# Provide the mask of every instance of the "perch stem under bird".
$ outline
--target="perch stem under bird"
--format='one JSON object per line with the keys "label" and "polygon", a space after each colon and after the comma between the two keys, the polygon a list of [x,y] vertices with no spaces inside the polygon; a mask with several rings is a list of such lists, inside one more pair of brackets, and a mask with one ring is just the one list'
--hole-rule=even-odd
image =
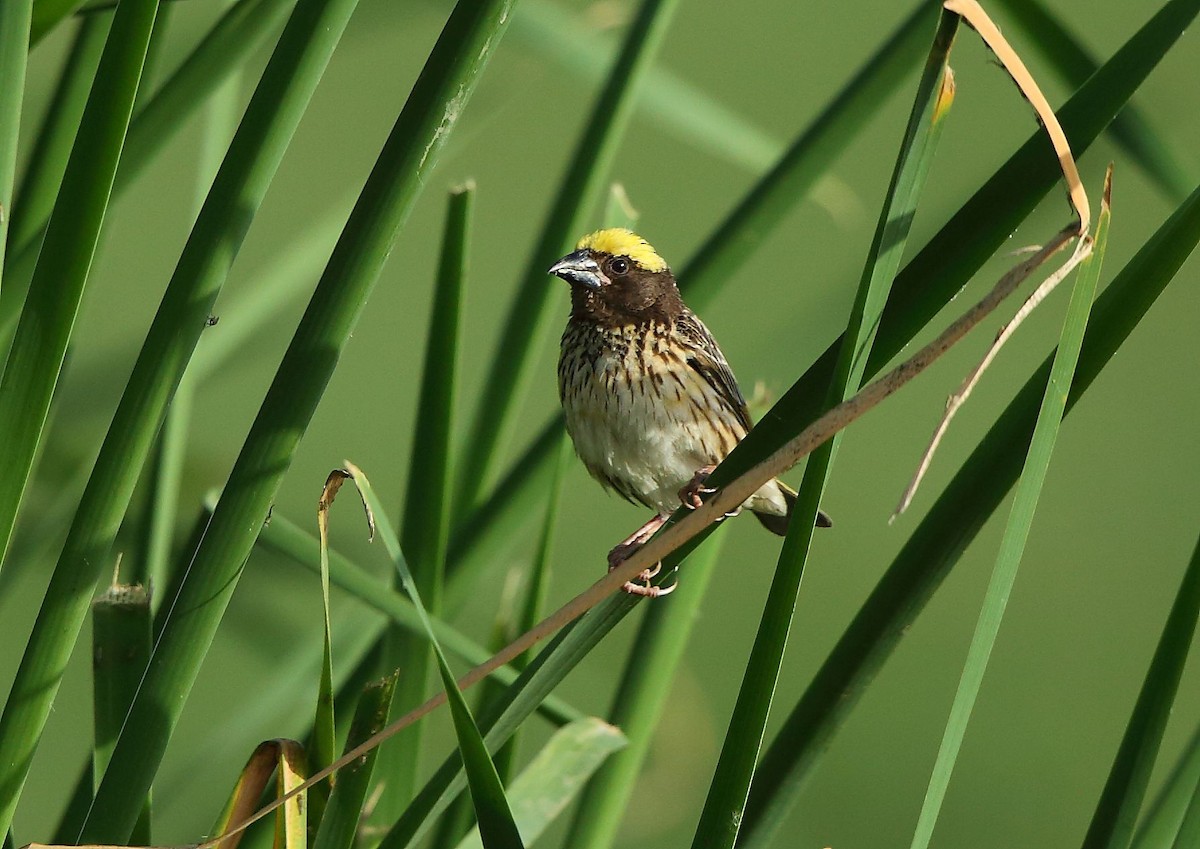
{"label": "perch stem under bird", "polygon": [[[655,510],[655,516],[608,553],[609,569],[618,565],[656,533],[680,502],[692,508],[701,504],[708,472],[723,460],[752,428],[746,401],[722,351],[705,325],[683,302],[671,270],[659,254],[641,237],[626,229],[604,229],[584,237],[573,250],[547,271],[571,284],[571,312],[561,343],[557,380],[567,428],[579,457],[593,477],[631,502]],[[796,492],[777,479],[766,483],[743,503],[769,531],[784,536],[796,499]],[[627,592],[654,597],[671,591],[651,584],[661,566],[655,566],[624,585]],[[833,525],[822,511],[816,520],[819,527]]]}

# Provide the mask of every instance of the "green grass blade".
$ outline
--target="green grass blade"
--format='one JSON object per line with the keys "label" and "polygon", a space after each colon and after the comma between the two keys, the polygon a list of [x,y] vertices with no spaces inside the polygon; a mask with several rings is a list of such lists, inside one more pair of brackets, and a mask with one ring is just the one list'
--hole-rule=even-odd
{"label": "green grass blade", "polygon": [[547,332],[554,287],[548,284],[546,269],[574,243],[583,233],[607,185],[608,174],[632,114],[635,90],[653,62],[679,0],[643,0],[635,18],[631,21],[623,48],[582,132],[576,148],[513,302],[466,439],[453,502],[463,511],[475,507],[491,485],[501,451],[509,444],[516,418]]}
{"label": "green grass blade", "polygon": [[1182,754],[1140,823],[1132,845],[1133,849],[1155,849],[1169,845],[1179,832],[1182,823],[1189,810],[1189,804],[1194,810],[1193,789],[1200,784],[1200,726],[1198,726],[1185,746]]}
{"label": "green grass blade", "polygon": [[[918,63],[936,15],[927,4],[923,4],[892,35],[799,136],[777,164],[765,174],[704,241],[678,277],[691,307],[701,311],[723,284],[809,191],[899,84],[907,70]],[[563,427],[561,414],[542,430],[484,502],[463,521],[451,550],[448,601],[452,607],[466,593],[481,569],[522,525],[537,497],[532,490],[542,491],[549,477],[556,437]]]}
{"label": "green grass blade", "polygon": [[[527,844],[535,842],[578,793],[590,776],[608,759],[626,745],[625,737],[618,728],[594,718],[587,718],[559,729],[514,782],[508,792],[514,816],[522,837]],[[458,845],[458,849],[481,849],[482,844],[476,830]],[[579,844],[568,842],[574,848]]]}
{"label": "green grass blade", "polygon": [[[204,103],[209,95],[242,67],[247,59],[280,24],[296,0],[239,0],[219,21],[143,108],[139,110],[130,125],[121,163],[112,189],[114,197],[118,197],[166,145],[190,115]],[[4,349],[29,282],[32,268],[37,260],[40,238],[46,219],[31,212],[27,226],[31,236],[17,245],[6,274],[15,287],[0,302],[0,350]],[[51,200],[57,193],[57,187],[48,174],[48,189]]]}
{"label": "green grass blade", "polygon": [[[799,793],[835,733],[957,559],[1014,484],[1031,437],[1040,400],[1044,396],[1051,365],[1048,359],[1031,377],[936,500],[857,613],[782,726],[760,762],[741,837],[746,847],[768,847]],[[1067,415],[1154,302],[1200,240],[1200,191],[1198,187],[1107,287],[1094,306],[1066,408]]]}
{"label": "green grass blade", "polygon": [[6,0],[0,7],[0,80],[4,81],[0,88],[0,270],[3,266],[12,215],[17,151],[19,137],[21,109],[24,95],[28,40],[32,16],[32,0]]}
{"label": "green grass blade", "polygon": [[[1200,616],[1200,541],[1198,541],[1167,619],[1106,783],[1082,845],[1087,849],[1126,849],[1130,845],[1137,816],[1142,804],[1184,669]],[[1188,825],[1186,816],[1181,833]]]}
{"label": "green grass blade", "polygon": [[119,403],[63,547],[0,722],[0,759],[11,768],[0,776],[1,786],[18,788],[48,716],[60,677],[86,615],[87,606],[167,407],[248,228],[357,0],[304,0],[281,36],[184,248]]}
{"label": "green grass blade", "polygon": [[118,173],[114,190],[120,192],[129,186],[155,158],[191,115],[215,92],[240,73],[246,62],[266,41],[269,35],[278,31],[297,4],[296,0],[238,0],[224,14],[137,114],[130,128],[126,157]]}
{"label": "green grass blade", "polygon": [[361,472],[355,471],[353,476],[369,512],[373,515],[375,528],[395,566],[403,589],[413,604],[433,651],[446,693],[461,756],[484,845],[490,849],[524,849],[502,785],[487,748],[442,650],[419,592],[416,580],[410,570],[395,533],[387,519],[382,506],[366,478]]}
{"label": "green grass blade", "polygon": [[[452,190],[447,208],[442,247],[427,338],[414,437],[410,458],[400,539],[416,580],[418,589],[432,614],[439,613],[450,520],[451,450],[462,316],[462,300],[467,270],[469,231],[474,200],[473,183]],[[386,747],[381,757],[383,766],[373,822],[392,823],[407,805],[416,789],[424,722],[418,722],[408,733],[408,743],[403,747]],[[392,708],[397,717],[425,701],[431,655],[426,639],[394,627],[385,637],[383,659],[384,669],[404,668]]]}
{"label": "green grass blade", "polygon": [[[354,846],[360,819],[379,751],[375,749],[338,771],[336,783],[325,810],[313,845],[314,849],[350,849]],[[396,673],[367,686],[359,701],[347,740],[346,751],[354,748],[378,732],[386,725],[396,685]]]}
{"label": "green grass blade", "polygon": [[[332,764],[337,756],[336,737],[335,702],[333,678],[333,650],[330,602],[330,585],[326,519],[322,513],[318,521],[322,524],[320,551],[320,577],[323,619],[322,624],[322,652],[312,733],[309,737],[311,755],[309,759],[310,771],[315,773]],[[315,833],[323,818],[330,793],[330,783],[325,782],[310,791],[306,811],[308,833]],[[385,705],[385,725],[386,713],[391,704],[391,693],[395,690],[392,682]],[[373,766],[375,752],[370,758]]]}
{"label": "green grass blade", "polygon": [[698,611],[719,558],[723,533],[719,531],[687,561],[687,568],[668,604],[649,604],[631,647],[610,715],[612,724],[622,729],[628,740],[628,746],[609,757],[585,789],[565,844],[573,849],[607,849],[612,846],[635,789],[635,781],[645,760],[698,615]]}
{"label": "green grass blade", "polygon": [[449,533],[451,458],[455,407],[454,400],[459,369],[463,295],[468,263],[468,244],[474,198],[474,184],[468,183],[451,191],[446,216],[443,244],[428,332],[412,454],[410,460],[400,543],[409,558],[418,589],[433,613],[440,607],[442,575]]}
{"label": "green grass blade", "polygon": [[[1131,102],[1115,116],[1108,131],[1116,142],[1128,155],[1131,161],[1147,173],[1160,190],[1177,203],[1184,199],[1194,181],[1182,163],[1182,159],[1154,126],[1148,115]],[[1039,0],[1000,0],[999,4],[1009,12],[1028,41],[1070,86],[1079,87],[1096,71],[1099,64],[1060,20]]]}
{"label": "green grass blade", "polygon": [[[156,0],[134,0],[123,4],[113,23],[52,216],[34,276],[34,286],[24,308],[0,386],[0,464],[6,471],[0,479],[0,565],[8,548],[16,515],[24,494],[97,243],[132,108],[157,6]],[[6,800],[15,797],[20,781],[13,782],[10,769],[0,775],[0,834],[8,828],[12,810]]]}
{"label": "green grass blade", "polygon": [[[735,844],[763,739],[809,551],[819,505],[840,441],[840,434],[815,450],[808,459],[803,479],[728,730],[693,841],[693,849],[731,849]],[[959,26],[959,15],[943,11],[917,90],[890,184],[871,245],[826,401],[828,407],[850,398],[860,387],[878,322],[902,256],[932,159],[954,96],[953,76],[948,67],[949,53]],[[719,486],[722,479],[719,467],[712,486]]]}
{"label": "green grass blade", "polygon": [[[635,98],[639,117],[674,135],[679,142],[701,149],[756,173],[769,168],[783,152],[784,144],[731,109],[716,101],[685,79],[660,66],[649,68]],[[572,74],[591,83],[601,83],[616,59],[620,45],[602,27],[588,24],[583,15],[572,14],[553,3],[527,0],[514,18],[512,37],[522,42],[529,51],[543,54]]]}
{"label": "green grass blade", "polygon": [[[151,621],[149,593],[140,585],[113,585],[93,604],[93,679],[95,739],[93,779],[97,784],[108,762],[112,750],[150,654],[151,642]],[[147,797],[131,839],[137,844],[150,845],[150,801]]]}
{"label": "green grass blade", "polygon": [[[172,540],[177,522],[180,485],[183,476],[190,420],[197,381],[188,378],[194,367],[190,361],[168,407],[154,447],[148,474],[147,516],[143,524],[131,579],[151,587],[166,587]],[[205,123],[196,173],[196,208],[202,210],[206,195],[220,169],[221,161],[238,126],[238,93],[242,74],[233,74],[214,94],[205,112]],[[271,293],[277,291],[264,280],[259,285]]]}
{"label": "green grass blade", "polygon": [[1096,223],[1093,252],[1080,266],[1029,449],[997,557],[951,709],[912,840],[912,849],[928,849],[951,777],[1017,575],[1058,434],[1094,297],[1106,248],[1111,215],[1106,184],[1105,197]]}
{"label": "green grass blade", "polygon": [[138,731],[121,737],[82,834],[86,842],[119,842],[132,826],[133,812],[124,801],[151,782],[181,709],[278,488],[396,236],[504,30],[513,0],[460,2],[452,12],[372,171],[262,404],[174,604],[176,613],[168,618],[126,726]]}
{"label": "green grass blade", "polygon": [[29,160],[23,173],[13,210],[9,241],[14,248],[23,248],[39,235],[50,215],[99,60],[112,18],[110,14],[98,13],[82,17],[47,109],[46,115],[31,147]]}
{"label": "green grass blade", "polygon": [[[401,594],[391,589],[363,567],[330,550],[330,578],[332,584],[372,608],[387,616],[395,623],[413,633],[424,633],[412,604]],[[277,513],[262,530],[257,544],[290,558],[319,575],[319,541],[311,534]],[[450,652],[472,665],[483,664],[493,653],[447,623],[433,618],[434,628],[440,642]],[[550,699],[543,706],[543,715],[551,722],[561,725],[583,717],[582,712],[557,699]],[[507,685],[516,679],[519,670],[506,665],[493,673],[496,680]]]}
{"label": "green grass blade", "polygon": [[1186,849],[1200,845],[1200,782],[1197,782],[1188,806],[1173,845],[1175,849]]}
{"label": "green grass blade", "polygon": [[31,46],[36,44],[60,22],[71,15],[83,5],[84,0],[35,0],[33,7],[33,17],[29,42]]}

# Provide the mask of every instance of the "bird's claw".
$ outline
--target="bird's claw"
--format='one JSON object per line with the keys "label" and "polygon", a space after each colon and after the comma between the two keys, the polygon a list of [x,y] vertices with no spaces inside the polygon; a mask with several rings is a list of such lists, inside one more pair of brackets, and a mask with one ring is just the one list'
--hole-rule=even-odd
{"label": "bird's claw", "polygon": [[691,480],[680,489],[678,495],[683,506],[691,510],[699,508],[703,503],[702,494],[710,494],[716,492],[716,488],[705,487],[704,485],[715,466],[709,465],[697,469]]}
{"label": "bird's claw", "polygon": [[[653,566],[640,572],[633,581],[628,581],[623,585],[623,589],[626,593],[651,598],[656,598],[671,594],[678,584],[673,584],[667,587],[656,586],[650,583],[661,571],[662,566],[661,561]],[[615,547],[608,553],[609,572],[620,566],[643,542],[628,541]]]}

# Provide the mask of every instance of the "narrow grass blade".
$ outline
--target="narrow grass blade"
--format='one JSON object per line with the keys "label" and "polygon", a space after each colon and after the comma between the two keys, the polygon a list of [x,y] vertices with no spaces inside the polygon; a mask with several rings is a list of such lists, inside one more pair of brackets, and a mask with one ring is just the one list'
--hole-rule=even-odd
{"label": "narrow grass blade", "polygon": [[[85,16],[81,20],[47,108],[46,115],[33,142],[13,208],[9,242],[13,249],[23,248],[39,235],[50,215],[112,19],[110,14],[98,13]],[[10,295],[4,294],[0,302],[9,299]],[[12,260],[7,257],[6,267]]]}
{"label": "narrow grass blade", "polygon": [[[390,589],[367,570],[334,551],[330,551],[330,582],[413,633],[424,633],[411,602],[399,593]],[[275,515],[263,529],[258,541],[259,545],[293,559],[301,565],[319,574],[319,541],[282,515]],[[487,660],[492,653],[450,625],[434,618],[434,629],[443,647],[469,664],[476,665]],[[580,711],[557,699],[545,702],[543,713],[548,720],[559,726],[583,717]],[[501,667],[493,677],[507,685],[516,679],[518,671],[511,667]]]}
{"label": "narrow grass blade", "polygon": [[[239,0],[224,15],[143,108],[138,111],[130,125],[121,162],[112,190],[115,197],[119,196],[166,145],[173,135],[219,86],[242,67],[246,60],[281,23],[296,0]],[[26,229],[32,236],[14,247],[16,251],[6,273],[14,289],[0,301],[0,351],[4,348],[27,288],[41,241],[38,236],[47,220],[31,214]],[[50,181],[51,199],[58,188]]]}
{"label": "narrow grass blade", "polygon": [[[333,674],[328,541],[328,506],[323,496],[318,511],[318,522],[320,537],[320,578],[323,616],[322,629],[322,652],[312,733],[309,735],[312,771],[316,773],[328,767],[337,758]],[[309,831],[315,833],[317,825],[321,823],[330,792],[330,781],[313,788],[309,795],[307,818]],[[392,682],[384,709],[391,705],[391,693],[395,688]]]}
{"label": "narrow grass blade", "polygon": [[[97,785],[105,769],[129,707],[150,655],[151,641],[150,596],[143,586],[114,584],[94,604],[92,609],[93,627],[92,647],[95,744],[93,770],[93,780]],[[147,798],[131,838],[136,845],[150,845],[150,802]]]}
{"label": "narrow grass blade", "polygon": [[138,732],[121,736],[83,832],[84,842],[120,842],[132,826],[133,813],[123,801],[139,788],[150,784],[182,707],[277,490],[361,310],[374,285],[390,247],[505,28],[513,0],[460,0],[451,14],[372,171],[279,368],[240,453],[164,627],[127,725]]}
{"label": "narrow grass blade", "polygon": [[[820,500],[840,441],[839,434],[810,455],[743,681],[693,842],[694,849],[732,849],[737,836],[762,742],[809,550]],[[876,328],[902,255],[932,158],[954,95],[953,75],[948,66],[949,54],[960,21],[956,14],[943,12],[927,59],[853,307],[827,398],[828,407],[850,398],[860,387]],[[713,486],[719,486],[719,468]]]}
{"label": "narrow grass blade", "polygon": [[440,646],[399,542],[374,491],[361,471],[347,463],[349,473],[361,493],[373,527],[381,539],[398,572],[403,589],[412,602],[430,643],[447,695],[461,757],[467,777],[484,845],[490,849],[524,849],[502,785],[483,739]]}
{"label": "narrow grass blade", "polygon": [[[188,239],[142,347],[97,458],[54,571],[0,723],[0,762],[11,765],[0,777],[5,797],[8,786],[18,789],[51,708],[60,677],[83,622],[87,606],[169,402],[249,226],[357,0],[304,0],[297,8],[269,62]],[[30,298],[44,298],[35,288]],[[117,34],[119,17],[112,27]]]}
{"label": "narrow grass blade", "polygon": [[[277,777],[277,792],[280,797],[301,784],[307,772],[303,748],[295,740],[277,739],[261,743],[248,760],[240,775],[226,808],[210,833],[220,835],[255,811],[273,772]],[[302,793],[287,802],[277,811],[275,849],[305,849],[306,841],[304,810],[306,794]],[[218,844],[220,849],[237,849],[244,833],[239,832]]]}
{"label": "narrow grass blade", "polygon": [[[575,797],[588,779],[606,760],[625,746],[625,737],[618,728],[594,718],[588,718],[564,727],[555,734],[513,783],[508,793],[517,825],[526,844],[532,844]],[[458,845],[458,849],[475,849],[482,846],[477,829]],[[566,844],[576,848],[575,842]]]}
{"label": "narrow grass blade", "polygon": [[[1130,844],[1133,832],[1176,695],[1200,616],[1200,540],[1198,542],[1166,622],[1097,807],[1082,845],[1087,849],[1126,849]],[[1186,816],[1181,833],[1188,825]]]}
{"label": "narrow grass blade", "polygon": [[[761,759],[740,836],[746,849],[768,847],[834,734],[958,558],[1014,484],[1031,438],[1040,400],[1044,396],[1051,367],[1048,359],[1024,385],[926,514],[844,632]],[[1065,410],[1068,414],[1174,276],[1200,239],[1200,191],[1198,187],[1106,288],[1094,306]]]}
{"label": "narrow grass blade", "polygon": [[1189,849],[1200,844],[1200,782],[1198,782],[1193,793],[1173,845],[1175,849]]}
{"label": "narrow grass blade", "polygon": [[[783,151],[785,145],[742,115],[716,101],[685,79],[664,68],[651,67],[635,99],[639,116],[672,134],[679,142],[698,148],[756,173],[769,168]],[[618,56],[619,44],[602,27],[589,24],[584,15],[573,14],[550,2],[527,0],[520,8],[513,24],[513,38],[522,42],[529,51],[543,54],[565,70],[592,83],[601,83]]]}
{"label": "narrow grass blade", "polygon": [[[467,270],[469,235],[474,194],[473,183],[452,190],[447,208],[442,247],[427,338],[401,529],[402,546],[409,560],[421,595],[433,615],[440,611],[450,520],[451,454],[464,287]],[[394,821],[408,804],[417,784],[423,722],[407,732],[406,746],[386,747],[381,755],[381,780],[372,821],[385,824]],[[431,654],[425,639],[393,627],[385,637],[383,657],[384,669],[404,668],[392,709],[396,717],[425,701]]]}
{"label": "narrow grass blade", "polygon": [[[813,186],[903,79],[904,73],[918,62],[934,22],[935,10],[928,4],[921,4],[797,138],[775,166],[765,174],[703,242],[678,277],[692,308],[701,310],[728,280]],[[463,522],[451,550],[447,601],[453,606],[504,542],[519,530],[537,496],[531,490],[543,490],[553,458],[554,434],[563,430],[561,414],[542,430],[491,493]]]}
{"label": "narrow grass blade", "polygon": [[[7,471],[0,479],[0,565],[8,548],[15,519],[31,470],[99,236],[128,123],[157,6],[157,0],[132,0],[122,5],[114,20],[89,98],[36,269],[33,287],[22,314],[0,386],[0,466]],[[12,782],[11,768],[0,773],[0,798],[12,798],[20,782]],[[0,801],[0,834],[7,829],[11,815],[10,805]]]}
{"label": "narrow grass blade", "polygon": [[3,267],[13,207],[13,192],[15,181],[16,158],[19,135],[21,110],[24,95],[28,40],[31,25],[33,0],[6,0],[0,7],[0,80],[4,81],[0,88],[0,271]]}
{"label": "narrow grass blade", "polygon": [[[147,514],[142,526],[132,579],[150,587],[166,587],[171,545],[178,517],[178,499],[188,441],[188,432],[197,381],[187,379],[193,365],[190,361],[167,410],[156,440],[148,473]],[[205,112],[205,121],[196,173],[196,210],[202,211],[207,192],[218,174],[223,156],[236,132],[239,113],[238,94],[242,75],[236,72],[215,92]],[[262,279],[259,286],[266,288],[270,282]],[[273,286],[268,292],[278,291]]]}
{"label": "narrow grass blade", "polygon": [[1095,293],[1106,248],[1110,220],[1109,183],[1106,179],[1104,198],[1095,230],[1093,252],[1080,266],[1030,445],[996,561],[936,759],[911,844],[914,849],[925,849],[929,845],[953,770],[1016,577],[1059,430]]}
{"label": "narrow grass blade", "polygon": [[611,165],[632,115],[635,91],[653,62],[679,0],[642,0],[637,16],[630,22],[622,50],[583,130],[567,170],[509,312],[463,449],[454,502],[463,511],[474,508],[492,484],[501,451],[509,444],[517,413],[531,378],[533,365],[545,340],[553,289],[547,282],[546,269],[581,235],[605,189]]}
{"label": "narrow grass blade", "polygon": [[35,45],[59,23],[71,15],[84,4],[84,0],[35,0],[33,8],[33,16],[31,32],[29,38],[30,47]]}
{"label": "narrow grass blade", "polygon": [[[542,526],[533,560],[520,591],[523,595],[520,613],[514,618],[510,613],[513,604],[506,603],[503,596],[489,649],[494,653],[503,649],[514,637],[531,629],[542,619],[550,581],[551,555],[554,543],[563,478],[567,463],[574,454],[565,433],[561,437],[559,460],[548,492]],[[431,843],[432,849],[447,849],[458,844],[473,822],[469,797],[462,793],[440,821],[439,828]],[[505,700],[505,685],[494,676],[480,684],[476,715],[486,717],[501,709]],[[493,758],[502,781],[506,782],[513,776],[521,734],[515,733],[496,752]],[[529,652],[513,658],[512,667],[522,671],[528,664]],[[614,189],[609,202],[619,195]],[[513,571],[509,576],[510,581],[518,576]]]}
{"label": "narrow grass blade", "polygon": [[619,688],[609,715],[613,724],[622,729],[628,740],[628,746],[610,756],[586,787],[565,844],[573,849],[607,849],[612,846],[635,789],[635,782],[645,760],[689,639],[721,550],[722,531],[718,531],[687,562],[686,575],[681,575],[679,586],[666,604],[650,604],[631,646]]}
{"label": "narrow grass blade", "polygon": [[[1143,110],[1131,102],[1115,116],[1108,131],[1135,164],[1147,173],[1160,190],[1177,203],[1185,198],[1193,182],[1179,156]],[[1046,60],[1071,87],[1079,87],[1095,72],[1099,64],[1059,18],[1040,0],[999,0],[999,5],[1006,9],[1021,29],[1026,40],[1040,52]]]}
{"label": "narrow grass blade", "polygon": [[[364,803],[379,750],[375,749],[338,772],[336,784],[324,812],[314,843],[314,849],[351,849],[354,845]],[[397,673],[369,685],[362,694],[347,738],[346,751],[354,748],[375,734],[386,725],[396,685]]]}
{"label": "narrow grass blade", "polygon": [[[1192,735],[1171,773],[1164,782],[1159,794],[1144,815],[1132,844],[1133,849],[1158,849],[1169,845],[1179,832],[1182,823],[1189,810],[1195,808],[1193,789],[1200,785],[1200,725]],[[1194,841],[1192,845],[1200,845]]]}

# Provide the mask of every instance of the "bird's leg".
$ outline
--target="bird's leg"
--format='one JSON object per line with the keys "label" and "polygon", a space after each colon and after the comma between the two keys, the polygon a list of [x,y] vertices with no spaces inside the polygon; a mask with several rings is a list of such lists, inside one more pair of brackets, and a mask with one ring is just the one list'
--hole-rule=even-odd
{"label": "bird's leg", "polygon": [[[623,562],[639,547],[652,537],[665,523],[670,516],[657,514],[611,550],[608,555],[609,572],[613,570]],[[642,583],[625,582],[623,588],[627,593],[654,598],[668,594],[675,589],[674,585],[664,588],[651,585],[650,581],[660,573],[661,562],[648,569],[644,570],[634,579]]]}
{"label": "bird's leg", "polygon": [[691,480],[680,489],[678,495],[683,505],[689,509],[695,509],[703,505],[702,494],[710,494],[717,490],[703,486],[716,466],[706,465],[697,469]]}

